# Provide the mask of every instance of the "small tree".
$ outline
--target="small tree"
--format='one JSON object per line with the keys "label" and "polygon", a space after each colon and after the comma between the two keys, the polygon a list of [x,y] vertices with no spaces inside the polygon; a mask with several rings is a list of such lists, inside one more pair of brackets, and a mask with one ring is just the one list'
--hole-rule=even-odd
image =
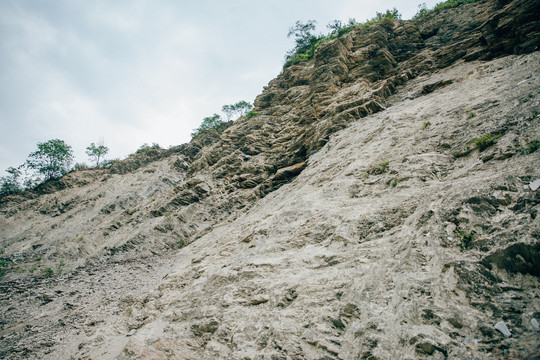
{"label": "small tree", "polygon": [[311,59],[314,55],[315,50],[322,40],[326,38],[324,35],[317,35],[313,34],[316,22],[315,20],[310,20],[304,23],[297,21],[294,26],[290,28],[287,37],[295,37],[295,45],[293,49],[289,50],[286,54],[284,67],[286,67]]}
{"label": "small tree", "polygon": [[250,111],[253,109],[253,105],[243,100],[231,105],[224,105],[222,108],[222,112],[225,113],[226,117],[227,117],[227,121],[234,120],[245,115]]}
{"label": "small tree", "polygon": [[316,27],[316,20],[308,20],[305,24],[299,21],[296,22],[294,26],[290,28],[287,37],[294,36],[296,45],[292,51],[296,52],[302,49],[308,48],[319,39],[311,32],[314,31]]}
{"label": "small tree", "polygon": [[331,34],[337,34],[339,30],[343,28],[344,26],[341,20],[334,20],[332,21],[326,25],[327,29],[329,29]]}
{"label": "small tree", "polygon": [[42,143],[38,143],[38,150],[30,154],[26,162],[27,167],[35,170],[40,174],[44,174],[44,180],[47,180],[60,177],[66,174],[73,160],[73,154],[71,146],[67,145],[63,140],[55,139]]}
{"label": "small tree", "polygon": [[204,118],[202,123],[197,130],[196,128],[192,134],[192,138],[193,138],[203,133],[213,129],[216,129],[223,124],[224,124],[224,121],[222,120],[220,115],[216,114],[212,115],[214,116]]}
{"label": "small tree", "polygon": [[227,121],[229,121],[233,118],[234,112],[233,105],[224,105],[222,108],[222,112],[226,115],[227,119]]}
{"label": "small tree", "polygon": [[101,143],[97,146],[93,143],[92,143],[86,148],[86,153],[89,157],[91,161],[95,161],[96,163],[96,167],[99,166],[100,160],[101,159],[109,152],[109,148],[108,148]]}
{"label": "small tree", "polygon": [[0,197],[21,192],[22,191],[22,187],[20,182],[21,172],[19,169],[13,167],[9,167],[6,171],[9,175],[0,178]]}
{"label": "small tree", "polygon": [[237,116],[240,117],[244,116],[250,111],[253,109],[253,105],[250,103],[242,100],[233,105]]}

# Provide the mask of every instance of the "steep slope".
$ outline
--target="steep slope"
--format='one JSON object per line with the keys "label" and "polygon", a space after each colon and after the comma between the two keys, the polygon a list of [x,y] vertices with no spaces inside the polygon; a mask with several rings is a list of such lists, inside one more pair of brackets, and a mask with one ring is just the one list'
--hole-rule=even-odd
{"label": "steep slope", "polygon": [[[1,356],[8,358],[376,358],[450,357],[455,358],[524,357],[538,352],[538,335],[533,319],[540,320],[538,277],[540,273],[538,169],[539,100],[538,3],[534,1],[483,1],[425,17],[415,22],[384,22],[321,45],[312,61],[286,68],[255,101],[257,117],[242,120],[174,149],[139,154],[104,171],[73,173],[45,194],[29,194],[4,200],[1,206],[0,239],[9,268],[1,285]],[[507,339],[493,327],[502,320],[513,334]]]}
{"label": "steep slope", "polygon": [[[132,303],[133,314],[117,321],[124,333],[136,329],[119,358],[292,358],[327,359],[446,357],[457,358],[522,357],[537,354],[539,333],[530,322],[540,316],[538,277],[540,273],[538,236],[540,232],[538,191],[531,191],[530,182],[540,178],[539,153],[521,154],[519,144],[525,144],[540,133],[539,117],[530,113],[540,106],[537,90],[540,83],[539,54],[506,58],[488,63],[460,64],[430,76],[417,78],[392,97],[387,110],[364,118],[337,134],[309,161],[309,165],[294,181],[263,198],[246,215],[229,224],[218,227],[180,253],[177,266],[155,290]],[[483,151],[475,149],[463,157],[454,158],[447,150],[489,133],[501,134],[496,143]],[[452,80],[452,84],[427,95],[420,95],[427,85]],[[513,334],[507,339],[493,327],[502,320]],[[107,327],[99,334],[103,340],[118,334]],[[470,245],[464,244],[463,234],[473,233]],[[110,347],[106,340],[98,342],[100,351]],[[88,351],[81,354],[96,354],[95,341]]]}

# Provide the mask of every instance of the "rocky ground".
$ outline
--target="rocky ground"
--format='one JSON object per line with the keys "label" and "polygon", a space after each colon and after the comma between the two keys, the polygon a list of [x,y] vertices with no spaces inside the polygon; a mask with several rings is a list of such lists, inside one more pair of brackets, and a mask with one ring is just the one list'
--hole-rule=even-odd
{"label": "rocky ground", "polygon": [[[538,22],[529,14],[539,6],[532,1],[482,1],[414,22],[383,23],[322,45],[313,60],[284,70],[255,101],[257,117],[240,120],[183,146],[137,155],[106,170],[73,173],[42,191],[1,200],[0,239],[5,274],[0,283],[0,357],[8,359],[217,359],[256,359],[533,358],[540,355],[540,285],[540,225],[537,214],[540,208],[540,97],[540,53],[532,51]],[[513,36],[501,35],[510,25]]]}

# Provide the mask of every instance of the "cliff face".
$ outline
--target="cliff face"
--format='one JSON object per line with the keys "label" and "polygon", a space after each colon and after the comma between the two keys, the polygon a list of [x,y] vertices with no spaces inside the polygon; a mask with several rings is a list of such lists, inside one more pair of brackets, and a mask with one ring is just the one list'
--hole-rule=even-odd
{"label": "cliff face", "polygon": [[[483,1],[425,16],[415,21],[382,22],[320,45],[311,61],[286,68],[255,100],[256,117],[243,119],[185,145],[136,155],[108,170],[76,172],[37,193],[2,199],[0,206],[0,240],[7,271],[2,280],[0,354],[7,358],[288,358],[327,359],[446,357],[457,358],[526,357],[538,351],[540,248],[538,170],[540,121],[539,77],[540,5],[537,1]],[[494,328],[501,320],[512,331],[509,338]]]}

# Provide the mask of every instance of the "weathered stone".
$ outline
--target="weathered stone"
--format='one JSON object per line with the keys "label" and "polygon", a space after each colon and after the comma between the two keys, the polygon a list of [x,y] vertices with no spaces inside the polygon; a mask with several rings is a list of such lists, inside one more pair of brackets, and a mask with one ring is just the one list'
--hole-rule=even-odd
{"label": "weathered stone", "polygon": [[509,337],[511,336],[511,333],[504,322],[502,321],[495,323],[495,329],[496,329],[504,335],[504,336]]}
{"label": "weathered stone", "polygon": [[278,181],[290,179],[291,178],[297,176],[304,170],[307,165],[305,162],[301,162],[303,163],[294,164],[294,165],[279,169],[276,173],[274,177],[274,180],[278,180]]}
{"label": "weathered stone", "polygon": [[[538,62],[535,4],[527,0],[480,1],[427,14],[412,21],[386,21],[367,27],[358,27],[346,35],[323,43],[312,60],[284,69],[255,100],[255,116],[242,118],[171,149],[152,149],[116,163],[109,169],[73,172],[36,190],[0,198],[0,316],[2,323],[0,358],[187,358],[196,359],[291,358],[336,359],[416,357],[488,358],[492,355],[507,358],[536,351],[537,330],[532,321],[538,286],[538,190],[529,185],[540,177],[535,153],[524,154],[524,147],[539,133]],[[501,137],[481,155],[471,144],[472,139],[495,133]],[[492,325],[499,317],[512,326],[512,337],[504,338]],[[462,244],[465,237],[474,237],[474,248]],[[51,294],[52,302],[42,304],[41,293]]]}

